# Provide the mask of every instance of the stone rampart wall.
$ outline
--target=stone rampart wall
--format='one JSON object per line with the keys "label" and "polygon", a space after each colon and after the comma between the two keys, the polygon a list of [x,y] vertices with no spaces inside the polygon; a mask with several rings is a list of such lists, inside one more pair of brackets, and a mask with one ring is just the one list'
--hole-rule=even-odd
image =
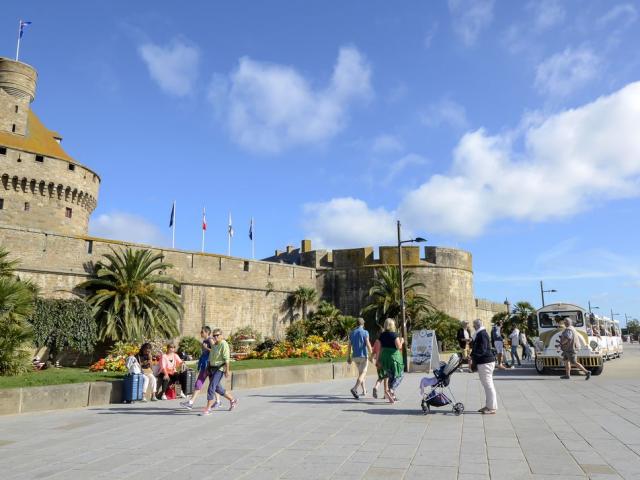
{"label": "stone rampart wall", "polygon": [[484,325],[489,330],[491,326],[491,320],[494,315],[498,313],[506,312],[506,307],[503,303],[495,302],[489,300],[483,299],[476,299],[475,302],[476,309],[476,313],[475,318],[478,318],[482,320]]}
{"label": "stone rampart wall", "polygon": [[32,278],[40,287],[43,295],[49,297],[70,297],[81,293],[74,287],[90,275],[92,265],[113,249],[127,248],[146,248],[162,254],[173,267],[166,272],[180,281],[185,313],[180,326],[183,335],[196,335],[203,324],[223,328],[227,333],[242,326],[250,325],[260,330],[263,335],[281,337],[290,319],[290,312],[283,307],[289,294],[300,286],[316,287],[316,273],[314,269],[303,267],[240,259],[221,255],[196,253],[87,237],[74,237],[14,227],[0,226],[0,244],[19,260],[18,274],[24,278]]}

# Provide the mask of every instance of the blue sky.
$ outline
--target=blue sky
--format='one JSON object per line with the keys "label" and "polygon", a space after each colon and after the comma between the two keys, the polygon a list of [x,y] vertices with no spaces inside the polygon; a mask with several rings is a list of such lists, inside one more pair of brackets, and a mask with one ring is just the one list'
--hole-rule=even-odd
{"label": "blue sky", "polygon": [[558,291],[547,298],[586,305],[588,299],[602,311],[640,317],[640,255],[638,251],[640,178],[640,11],[639,1],[495,1],[487,0],[308,2],[191,2],[178,8],[174,1],[14,2],[3,6],[0,43],[6,56],[13,56],[18,19],[32,20],[21,47],[21,59],[39,69],[38,93],[33,108],[50,128],[62,133],[67,152],[102,175],[99,204],[90,227],[94,235],[170,245],[169,215],[173,199],[177,201],[176,247],[199,250],[202,207],[207,207],[207,251],[227,253],[226,218],[231,210],[235,232],[232,254],[249,258],[248,224],[253,215],[256,223],[256,256],[265,258],[276,249],[310,237],[317,246],[340,248],[394,243],[395,219],[402,220],[407,236],[424,235],[432,244],[465,248],[474,254],[476,296],[498,300],[528,300],[539,306],[539,281]]}

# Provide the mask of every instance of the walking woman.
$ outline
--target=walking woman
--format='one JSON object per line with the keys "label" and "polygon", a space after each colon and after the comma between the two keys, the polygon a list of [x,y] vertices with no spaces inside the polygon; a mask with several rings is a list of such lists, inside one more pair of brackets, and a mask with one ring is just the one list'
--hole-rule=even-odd
{"label": "walking woman", "polygon": [[403,377],[404,369],[404,365],[401,350],[405,340],[397,336],[395,321],[389,318],[384,322],[384,331],[379,338],[381,345],[380,363],[385,374],[388,378],[388,387],[385,391],[385,395],[389,402],[393,404],[397,399],[395,393]]}
{"label": "walking woman", "polygon": [[488,334],[480,319],[477,319],[472,323],[476,333],[472,344],[471,359],[472,364],[476,366],[482,386],[484,387],[486,400],[485,406],[478,410],[481,414],[495,414],[497,410],[497,400],[496,393],[493,381],[493,373],[495,366],[495,357],[491,349],[491,342]]}

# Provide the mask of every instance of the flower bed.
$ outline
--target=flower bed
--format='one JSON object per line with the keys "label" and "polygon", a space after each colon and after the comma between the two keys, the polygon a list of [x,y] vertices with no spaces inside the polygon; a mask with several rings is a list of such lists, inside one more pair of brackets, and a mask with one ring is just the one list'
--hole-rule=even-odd
{"label": "flower bed", "polygon": [[303,341],[297,344],[287,341],[278,342],[266,349],[253,351],[249,358],[262,359],[306,358],[320,359],[323,358],[331,359],[346,356],[347,345],[336,341],[327,342],[318,336],[310,336]]}
{"label": "flower bed", "polygon": [[[125,373],[128,371],[126,367],[126,361],[127,357],[138,354],[140,349],[141,343],[127,343],[117,342],[109,352],[105,358],[102,358],[89,367],[89,371],[94,372],[116,372]],[[149,341],[152,347],[152,354],[154,358],[161,355],[166,341],[162,340]]]}

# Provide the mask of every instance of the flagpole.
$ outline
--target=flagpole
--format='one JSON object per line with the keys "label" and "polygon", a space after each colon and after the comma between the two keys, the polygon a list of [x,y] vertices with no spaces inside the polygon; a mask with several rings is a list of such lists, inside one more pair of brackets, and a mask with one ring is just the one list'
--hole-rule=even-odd
{"label": "flagpole", "polygon": [[201,252],[204,253],[205,240],[206,224],[206,215],[205,208],[203,208],[203,212],[202,229],[202,243]]}
{"label": "flagpole", "polygon": [[22,25],[22,21],[20,18],[19,22],[18,35],[17,43],[16,56],[16,60],[17,62],[19,58],[20,40],[20,33]]}
{"label": "flagpole", "polygon": [[252,231],[252,259],[256,260],[255,259],[255,225],[253,217],[252,217],[251,221]]}
{"label": "flagpole", "polygon": [[175,238],[176,218],[176,202],[174,199],[173,206],[173,211],[172,240],[172,248],[175,248]]}
{"label": "flagpole", "polygon": [[229,211],[228,226],[228,256],[231,256],[231,246],[232,228],[232,223],[231,214]]}

